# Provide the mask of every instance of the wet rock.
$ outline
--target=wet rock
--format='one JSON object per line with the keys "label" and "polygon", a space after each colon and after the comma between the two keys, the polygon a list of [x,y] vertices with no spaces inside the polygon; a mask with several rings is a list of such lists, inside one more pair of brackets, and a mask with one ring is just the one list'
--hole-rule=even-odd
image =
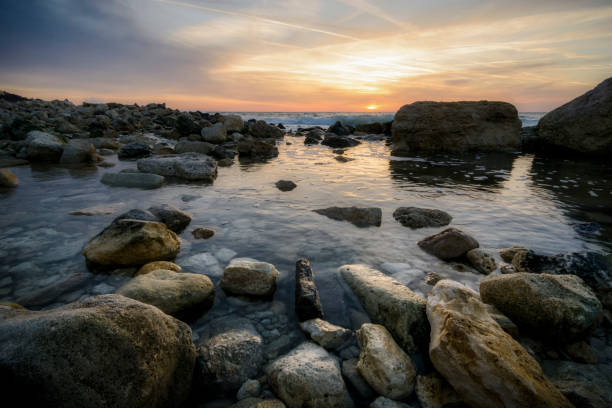
{"label": "wet rock", "polygon": [[125,173],[121,172],[119,173],[105,173],[102,177],[100,181],[104,184],[115,187],[141,188],[144,189],[155,189],[161,187],[165,181],[164,177],[156,174],[144,173]]}
{"label": "wet rock", "polygon": [[287,354],[274,361],[266,370],[269,384],[276,394],[289,408],[310,407],[342,407],[346,392],[345,384],[342,378],[338,361],[323,348],[312,343],[305,342]]}
{"label": "wet rock", "polygon": [[345,156],[335,156],[334,159],[339,162],[345,163],[350,161],[354,161],[356,159],[352,158],[349,158]]}
{"label": "wet rock", "polygon": [[60,158],[60,164],[69,165],[95,162],[96,158],[96,150],[95,146],[85,139],[71,139],[65,146],[62,154]]}
{"label": "wet rock", "polygon": [[276,288],[276,280],[278,276],[278,270],[271,264],[247,258],[234,258],[225,269],[221,280],[220,285],[226,292],[235,295],[260,296],[266,297],[272,295]]}
{"label": "wet rock", "polygon": [[0,157],[0,168],[9,167],[13,167],[17,166],[26,165],[30,163],[26,160],[9,157]]}
{"label": "wet rock", "polygon": [[409,227],[414,229],[428,227],[439,227],[447,225],[451,222],[452,218],[449,214],[443,211],[435,209],[420,208],[414,207],[400,207],[394,211],[393,215],[394,219],[401,223],[404,227]]}
{"label": "wet rock", "polygon": [[520,132],[522,125],[515,107],[509,103],[484,101],[476,102],[416,102],[402,107],[395,115],[392,126],[392,155],[402,155],[415,151],[449,151],[458,152],[472,150],[497,151],[511,151],[521,147]]}
{"label": "wet rock", "polygon": [[411,408],[411,406],[407,404],[400,402],[384,397],[380,396],[382,397],[379,397],[375,400],[369,405],[369,408]]}
{"label": "wet rock", "polygon": [[256,138],[261,138],[265,139],[270,138],[282,138],[284,135],[283,131],[277,127],[268,124],[262,120],[258,120],[256,121],[251,121],[247,122],[248,132],[251,135]]}
{"label": "wet rock", "polygon": [[350,338],[352,334],[351,330],[338,326],[332,324],[319,318],[308,320],[300,323],[300,327],[314,342],[327,349],[331,350],[339,347],[343,344]]}
{"label": "wet rock", "polygon": [[361,144],[358,140],[346,136],[342,136],[332,133],[326,133],[324,138],[321,144],[324,145],[335,148],[344,148],[351,147]]}
{"label": "wet rock", "polygon": [[598,360],[597,353],[590,344],[585,341],[578,341],[573,343],[565,345],[563,348],[563,350],[572,360],[580,363],[593,364],[597,364]]}
{"label": "wet rock", "polygon": [[280,180],[275,183],[275,184],[278,189],[284,192],[289,191],[290,191],[296,188],[297,186],[293,181],[287,180]]}
{"label": "wet rock", "polygon": [[153,271],[158,270],[165,270],[179,272],[183,269],[174,263],[165,261],[156,261],[154,262],[150,262],[144,265],[136,272],[135,276],[147,274]]}
{"label": "wet rock", "polygon": [[192,219],[192,215],[173,206],[165,204],[151,207],[147,210],[150,212],[162,222],[171,230],[176,233],[180,233],[188,226]]}
{"label": "wet rock", "polygon": [[313,210],[315,212],[335,220],[344,221],[348,221],[359,227],[381,226],[382,210],[379,208],[346,207],[329,207],[329,208]]}
{"label": "wet rock", "polygon": [[247,398],[236,403],[230,406],[230,408],[286,408],[285,404],[281,401],[276,399],[274,399]]}
{"label": "wet rock", "polygon": [[244,125],[244,121],[240,115],[224,115],[222,120],[225,126],[228,133],[239,132],[243,131]]}
{"label": "wet rock", "polygon": [[439,281],[443,279],[444,279],[440,274],[433,272],[428,272],[425,278],[425,283],[428,285],[433,286]]}
{"label": "wet rock", "polygon": [[201,130],[201,126],[188,114],[180,114],[176,119],[175,126],[176,130],[179,134],[183,136],[187,136],[191,134],[199,134]]}
{"label": "wet rock", "polygon": [[381,272],[364,265],[346,265],[339,268],[342,277],[355,294],[373,322],[382,325],[390,331],[398,343],[406,352],[411,354],[423,349],[429,340],[429,325],[425,312],[426,300],[413,292],[409,288]]}
{"label": "wet rock", "polygon": [[466,255],[467,258],[475,269],[482,273],[486,275],[496,270],[497,268],[497,263],[494,257],[484,250],[479,248],[475,248],[467,252]]}
{"label": "wet rock", "polygon": [[342,366],[342,372],[343,376],[347,379],[349,384],[357,391],[362,398],[367,399],[373,396],[374,392],[372,389],[359,372],[357,367],[358,361],[357,359],[351,359],[343,361]]}
{"label": "wet rock", "polygon": [[494,305],[485,303],[486,309],[492,319],[496,321],[498,324],[506,333],[510,334],[513,338],[518,339],[519,337],[519,330],[516,324],[505,315],[497,309]]}
{"label": "wet rock", "polygon": [[474,238],[455,228],[449,228],[434,235],[424,238],[417,243],[420,248],[434,256],[444,260],[456,258],[464,255],[471,250],[480,246]]}
{"label": "wet rock", "polygon": [[18,178],[8,169],[0,169],[0,187],[11,188],[17,187],[17,186],[19,182]]}
{"label": "wet rock", "polygon": [[176,144],[174,149],[177,154],[189,153],[189,152],[202,154],[207,155],[211,153],[214,149],[214,145],[210,143],[206,142],[196,141],[189,141],[181,140]]}
{"label": "wet rock", "polygon": [[489,276],[481,281],[480,290],[482,300],[493,305],[517,324],[543,336],[566,340],[584,335],[598,326],[602,318],[602,305],[589,287],[585,285],[581,279],[574,275],[557,275],[519,273],[505,275]]}
{"label": "wet rock", "polygon": [[60,139],[48,133],[37,131],[32,131],[27,134],[26,142],[26,148],[27,152],[26,156],[29,161],[36,162],[57,162],[59,161],[64,149],[63,144]]}
{"label": "wet rock", "polygon": [[515,255],[519,252],[529,251],[527,250],[529,249],[519,246],[513,246],[509,248],[499,249],[499,253],[502,259],[506,262],[511,263]]}
{"label": "wet rock", "polygon": [[132,219],[136,220],[147,221],[160,222],[160,220],[148,210],[136,209],[132,209],[122,214],[115,218],[113,222],[123,219]]}
{"label": "wet rock", "polygon": [[118,294],[155,306],[167,314],[179,317],[197,317],[212,306],[214,298],[214,287],[209,277],[200,274],[180,273],[169,270],[158,269],[146,274],[138,275],[118,289]]}
{"label": "wet rock", "polygon": [[167,143],[165,142],[160,142],[162,143],[157,143],[153,146],[152,153],[156,155],[167,154],[175,154],[176,152],[174,148]]}
{"label": "wet rock", "polygon": [[213,181],[217,175],[217,169],[216,162],[211,157],[196,153],[184,153],[176,155],[162,155],[138,160],[137,164],[139,171],[170,177],[176,177],[191,180],[198,180]]}
{"label": "wet rock", "polygon": [[197,373],[196,385],[216,393],[220,392],[236,391],[245,381],[257,375],[264,361],[263,356],[263,339],[249,320],[242,318],[220,318],[210,322],[204,334],[205,340],[198,346]]}
{"label": "wet rock", "polygon": [[220,122],[208,127],[202,127],[201,134],[205,142],[216,144],[223,143],[226,141],[227,136],[227,132],[226,128],[224,124]]}
{"label": "wet rock", "polygon": [[134,159],[138,158],[147,157],[151,155],[152,151],[151,147],[145,143],[135,141],[126,144],[119,149],[117,153],[119,159]]}
{"label": "wet rock", "polygon": [[371,387],[383,396],[393,399],[404,399],[413,392],[416,371],[409,356],[399,347],[385,327],[375,324],[365,323],[357,332],[357,336],[361,349],[358,365],[358,370]]}
{"label": "wet rock", "polygon": [[320,136],[314,135],[310,135],[310,134],[305,137],[304,142],[305,145],[318,145],[322,139]]}
{"label": "wet rock", "polygon": [[149,262],[161,260],[170,260],[176,257],[180,248],[180,239],[162,223],[129,219],[123,219],[114,222],[93,238],[87,243],[83,251],[89,266],[95,268],[131,266],[138,266]]}
{"label": "wet rock", "polygon": [[261,385],[259,381],[255,380],[246,380],[242,385],[237,392],[236,399],[240,401],[247,398],[251,398],[258,397],[261,392]]}
{"label": "wet rock", "polygon": [[196,239],[208,239],[214,236],[215,235],[215,231],[213,229],[204,227],[195,228],[192,232],[193,237]]}
{"label": "wet rock", "polygon": [[462,401],[453,388],[440,376],[435,371],[425,376],[419,375],[416,379],[415,391],[419,402],[423,408],[441,408],[445,406],[452,406],[460,404]]}
{"label": "wet rock", "polygon": [[318,291],[314,279],[314,275],[308,260],[304,259],[299,259],[296,263],[295,282],[295,311],[299,321],[304,321],[312,319],[324,317]]}
{"label": "wet rock", "polygon": [[189,396],[195,357],[189,326],[163,313],[157,308],[117,295],[104,295],[90,298],[55,309],[44,311],[18,310],[0,307],[0,365],[4,379],[3,396],[8,401],[18,401],[23,406],[88,407],[120,406],[125,407],[179,407]]}
{"label": "wet rock", "polygon": [[32,307],[38,307],[50,304],[51,303],[63,294],[76,289],[84,285],[88,281],[91,276],[85,273],[74,273],[76,274],[71,274],[61,279],[53,284],[31,292],[18,298],[15,302],[27,308]]}
{"label": "wet rock", "polygon": [[538,363],[522,346],[500,328],[488,313],[486,308],[475,292],[460,284],[449,280],[442,280],[436,284],[427,300],[427,314],[431,327],[431,339],[429,349],[430,358],[437,371],[447,380],[466,403],[474,407],[568,407],[572,406],[565,398],[544,376]]}
{"label": "wet rock", "polygon": [[543,371],[553,384],[573,403],[576,408],[603,408],[612,406],[612,368],[608,365],[595,365],[581,364],[568,361],[548,360],[543,362],[542,367]]}
{"label": "wet rock", "polygon": [[328,128],[328,132],[333,133],[340,136],[346,136],[352,134],[353,130],[350,126],[345,125],[340,121],[336,121],[335,123]]}
{"label": "wet rock", "polygon": [[237,145],[237,149],[240,157],[248,157],[254,160],[264,160],[277,157],[279,153],[277,148],[273,139],[256,139],[252,137],[246,138],[239,141]]}

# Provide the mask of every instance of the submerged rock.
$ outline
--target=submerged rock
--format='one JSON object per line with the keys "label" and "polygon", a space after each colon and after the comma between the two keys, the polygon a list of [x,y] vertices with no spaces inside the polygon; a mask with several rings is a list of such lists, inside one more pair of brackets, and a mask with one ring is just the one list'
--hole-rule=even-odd
{"label": "submerged rock", "polygon": [[28,293],[18,298],[15,302],[25,307],[38,307],[48,305],[63,294],[79,288],[85,285],[88,280],[92,277],[86,273],[74,273],[62,278],[53,284]]}
{"label": "submerged rock", "polygon": [[393,217],[403,225],[414,229],[428,227],[439,227],[447,225],[451,222],[452,218],[449,214],[443,211],[435,209],[420,208],[414,207],[400,207],[393,212]]}
{"label": "submerged rock", "polygon": [[352,334],[351,330],[338,326],[332,324],[319,318],[308,320],[300,323],[300,327],[314,342],[327,349],[334,349],[339,347],[350,338]]}
{"label": "submerged rock", "polygon": [[287,180],[280,180],[275,183],[275,184],[278,189],[284,192],[289,191],[290,191],[296,188],[297,186],[293,181]]}
{"label": "submerged rock", "polygon": [[10,188],[16,188],[19,182],[18,178],[8,169],[0,169],[0,189],[1,187]]}
{"label": "submerged rock", "polygon": [[480,284],[480,291],[483,302],[492,304],[514,322],[552,340],[559,340],[566,341],[586,334],[598,326],[602,317],[602,306],[596,296],[583,282],[580,278],[574,275],[558,275],[518,273],[485,277]]}
{"label": "submerged rock", "polygon": [[115,187],[141,188],[146,189],[153,189],[161,187],[165,183],[165,178],[156,174],[144,173],[129,173],[121,172],[119,173],[105,173],[102,177],[100,181],[104,184]]}
{"label": "submerged rock", "polygon": [[3,387],[5,401],[18,401],[23,406],[90,407],[180,407],[189,396],[195,359],[195,350],[191,340],[191,330],[189,326],[163,313],[157,308],[117,295],[104,295],[90,298],[55,309],[43,311],[29,311],[0,307],[0,365],[4,382]]}
{"label": "submerged rock", "polygon": [[48,133],[37,131],[32,131],[27,134],[26,142],[27,160],[35,162],[58,162],[60,159],[64,149],[63,144],[60,139]]}
{"label": "submerged rock", "polygon": [[166,204],[151,207],[147,210],[150,212],[162,222],[171,230],[176,233],[180,233],[188,226],[192,219],[192,215],[173,206]]}
{"label": "submerged rock", "polygon": [[295,281],[295,311],[299,321],[304,321],[317,318],[323,318],[324,316],[317,288],[314,279],[314,274],[307,259],[300,259],[296,262]]}
{"label": "submerged rock", "polygon": [[403,349],[408,353],[416,353],[428,343],[429,337],[429,325],[425,312],[426,300],[413,292],[406,286],[381,272],[364,265],[343,265],[339,270],[342,277],[355,294],[372,321],[382,325],[390,331]]}
{"label": "submerged rock", "polygon": [[407,404],[397,401],[381,396],[380,396],[369,405],[369,408],[411,408],[411,406]]}
{"label": "submerged rock", "polygon": [[272,295],[276,288],[276,280],[278,276],[278,271],[272,264],[247,258],[234,258],[225,269],[221,280],[220,285],[226,292],[235,295],[260,296],[266,297]]}
{"label": "submerged rock", "polygon": [[329,207],[329,208],[313,210],[315,212],[335,220],[344,221],[348,221],[359,227],[381,226],[382,210],[379,208],[346,207]]}
{"label": "submerged rock", "polygon": [[191,180],[198,180],[213,181],[217,175],[217,168],[215,160],[208,156],[195,153],[185,153],[176,155],[163,155],[147,158],[139,159],[137,163],[138,169],[143,172],[151,173],[169,177],[176,177]]}
{"label": "submerged rock", "polygon": [[215,235],[215,231],[213,229],[205,227],[198,227],[192,231],[192,235],[193,235],[195,239],[208,239],[214,236]]}
{"label": "submerged rock", "polygon": [[417,243],[423,250],[443,260],[457,258],[464,255],[471,250],[480,246],[474,238],[455,228],[449,228],[434,235],[424,238]]}
{"label": "submerged rock", "polygon": [[517,342],[500,328],[488,313],[486,307],[480,300],[475,292],[460,284],[449,280],[442,280],[436,284],[427,300],[427,314],[431,327],[431,339],[429,349],[429,354],[434,367],[453,387],[465,402],[474,407],[490,408],[495,407],[572,407],[571,403],[547,380],[536,360]]}

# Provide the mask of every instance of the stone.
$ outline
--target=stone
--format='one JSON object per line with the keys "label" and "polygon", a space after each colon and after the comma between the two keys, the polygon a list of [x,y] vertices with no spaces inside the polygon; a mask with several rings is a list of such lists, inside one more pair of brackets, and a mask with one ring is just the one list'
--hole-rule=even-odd
{"label": "stone", "polygon": [[150,262],[144,265],[136,272],[135,276],[147,274],[153,271],[162,269],[163,270],[173,271],[175,272],[179,272],[183,269],[174,263],[166,261],[156,261],[154,262]]}
{"label": "stone", "polygon": [[26,142],[26,157],[29,161],[36,162],[58,162],[60,159],[64,149],[63,144],[60,139],[48,133],[40,131],[30,131],[27,135]]}
{"label": "stone", "polygon": [[144,173],[125,173],[122,172],[118,173],[105,173],[100,180],[104,184],[114,187],[141,188],[144,189],[155,189],[161,187],[165,181],[164,177],[156,174]]}
{"label": "stone", "polygon": [[445,406],[459,405],[462,401],[450,384],[435,372],[433,372],[427,375],[420,375],[416,377],[415,391],[418,400],[422,407],[423,408],[442,408]]}
{"label": "stone", "polygon": [[501,312],[493,305],[485,303],[487,311],[493,320],[495,320],[498,324],[506,333],[510,334],[513,338],[518,339],[519,337],[519,330],[517,325],[505,315]]}
{"label": "stone", "polygon": [[278,189],[284,192],[290,191],[296,188],[297,186],[293,181],[287,180],[280,180],[275,183],[275,184]]}
{"label": "stone", "polygon": [[475,248],[467,252],[466,255],[467,258],[475,269],[482,273],[486,275],[496,270],[497,268],[497,263],[494,257],[484,250],[479,248]]}
{"label": "stone", "polygon": [[474,238],[455,228],[449,228],[441,232],[425,238],[417,242],[418,246],[426,252],[439,258],[445,260],[461,257],[471,250],[480,246]]}
{"label": "stone", "polygon": [[185,113],[180,115],[176,118],[175,127],[177,132],[182,136],[187,136],[191,134],[200,134],[201,126],[195,121],[193,119],[190,115]]}
{"label": "stone", "polygon": [[277,139],[284,137],[284,132],[277,127],[269,124],[262,120],[258,120],[256,121],[251,121],[247,122],[248,132],[251,135],[256,138],[264,138],[262,139],[273,138]]}
{"label": "stone", "polygon": [[214,287],[210,279],[206,275],[187,273],[180,273],[170,270],[159,269],[148,273],[136,276],[117,290],[118,294],[155,306],[167,314],[183,318],[198,317],[205,311],[211,307],[214,299]]}
{"label": "stone", "polygon": [[417,151],[441,151],[460,152],[473,150],[484,151],[512,151],[521,147],[520,133],[522,125],[516,109],[513,105],[504,102],[474,101],[466,102],[417,102],[403,106],[395,115],[392,126],[392,155],[404,155]]}
{"label": "stone", "polygon": [[342,407],[347,391],[340,370],[338,361],[323,348],[310,342],[304,342],[287,354],[279,358],[267,367],[268,382],[275,393],[289,408],[312,407]]}
{"label": "stone", "polygon": [[578,277],[574,275],[560,275],[518,273],[504,275],[488,276],[480,282],[480,292],[482,299],[485,303],[493,304],[496,308],[518,325],[542,336],[565,341],[586,335],[597,327],[601,321],[603,312],[601,303],[587,285]]}
{"label": "stone", "polygon": [[217,176],[217,168],[215,160],[208,156],[196,153],[185,153],[174,155],[163,155],[147,158],[139,159],[137,163],[138,169],[142,172],[152,173],[168,177],[176,177],[189,180],[196,180],[213,181]]}
{"label": "stone", "polygon": [[164,204],[162,205],[157,205],[149,208],[148,211],[150,212],[162,222],[171,230],[176,233],[180,233],[188,226],[192,219],[192,215],[171,205]]}
{"label": "stone", "polygon": [[220,285],[226,292],[235,295],[260,296],[264,297],[271,296],[274,292],[276,288],[276,280],[279,274],[277,269],[272,264],[247,258],[234,258],[225,269],[221,280]]}
{"label": "stone", "polygon": [[581,363],[592,364],[597,364],[598,362],[597,352],[594,349],[587,341],[579,341],[572,343],[568,344],[563,347],[563,351],[574,361]]}
{"label": "stone", "polygon": [[247,398],[259,397],[261,390],[261,385],[259,381],[255,380],[246,380],[242,385],[237,392],[236,399],[240,401]]}
{"label": "stone", "polygon": [[335,156],[334,159],[339,162],[345,163],[350,161],[354,161],[355,160],[354,158],[350,158],[345,156],[343,156],[337,155],[339,156]]}
{"label": "stone", "polygon": [[326,133],[324,138],[321,144],[324,145],[335,148],[344,148],[356,146],[362,143],[355,139],[350,137],[337,135],[333,133]]}
{"label": "stone", "polygon": [[357,367],[358,359],[354,358],[352,359],[344,360],[342,364],[342,375],[347,379],[349,384],[356,390],[361,398],[366,399],[371,398],[374,394],[374,392],[367,382],[364,379],[359,372]]}
{"label": "stone", "polygon": [[151,147],[146,143],[134,141],[126,144],[119,149],[117,153],[119,159],[134,159],[138,158],[147,157],[151,155],[152,151]]}
{"label": "stone", "polygon": [[196,385],[216,393],[234,391],[238,390],[244,382],[256,376],[264,362],[263,353],[263,341],[259,333],[248,319],[232,317],[228,318],[224,317],[212,321],[208,324],[203,340],[198,347],[198,354],[196,370]]}
{"label": "stone", "polygon": [[286,408],[285,404],[282,401],[275,399],[248,398],[239,401],[235,404],[231,405],[230,408]]}
{"label": "stone", "polygon": [[415,229],[427,227],[439,227],[448,225],[451,222],[452,218],[449,214],[441,210],[413,207],[400,207],[394,211],[393,218],[402,224],[403,226]]}
{"label": "stone", "polygon": [[350,126],[345,125],[340,121],[336,121],[335,123],[328,128],[328,132],[333,133],[339,136],[346,136],[352,134],[353,130]]}
{"label": "stone", "polygon": [[320,143],[321,139],[322,138],[314,136],[308,135],[307,135],[304,140],[304,144],[307,145],[317,145]]}
{"label": "stone", "polygon": [[542,368],[547,377],[567,398],[577,408],[604,408],[612,406],[612,368],[608,365],[598,365],[582,364],[568,361],[554,360],[547,360],[542,363]]}
{"label": "stone", "polygon": [[75,273],[66,276],[51,285],[43,287],[37,290],[29,292],[16,300],[17,303],[27,308],[34,307],[39,307],[47,305],[51,303],[63,294],[77,289],[85,285],[91,276],[86,273]]}
{"label": "stone", "polygon": [[300,323],[300,327],[305,334],[316,343],[325,348],[331,350],[338,348],[350,338],[352,334],[351,330],[332,324],[319,318],[308,320]]}
{"label": "stone", "polygon": [[100,268],[106,268],[132,266],[139,266],[153,261],[174,259],[180,250],[180,239],[162,223],[129,219],[123,219],[114,222],[93,238],[89,240],[83,251],[89,266],[95,269]]}
{"label": "stone", "polygon": [[0,168],[11,167],[12,167],[30,164],[27,160],[14,158],[10,157],[0,157]]}
{"label": "stone", "polygon": [[608,78],[599,84],[593,89],[543,116],[538,123],[537,132],[537,141],[546,146],[573,152],[577,152],[590,155],[605,156],[612,152],[612,78]]}
{"label": "stone", "polygon": [[123,219],[133,219],[137,220],[146,221],[160,222],[160,220],[148,210],[136,209],[132,209],[120,215],[113,220],[113,222]]}
{"label": "stone", "polygon": [[318,291],[314,279],[314,274],[307,259],[300,259],[296,262],[295,283],[295,311],[299,321],[304,321],[312,319],[324,317]]}
{"label": "stone", "polygon": [[21,406],[90,407],[179,407],[186,401],[190,393],[195,359],[195,349],[191,341],[191,330],[188,325],[165,314],[156,308],[118,295],[103,295],[89,298],[54,309],[42,311],[19,310],[0,307],[0,364],[4,381],[3,396],[8,401],[18,401]]}
{"label": "stone", "polygon": [[244,127],[244,121],[240,115],[224,115],[222,120],[228,133],[241,132]]}
{"label": "stone", "polygon": [[416,353],[421,349],[425,349],[429,339],[429,325],[425,312],[426,300],[413,292],[407,287],[381,272],[364,265],[345,265],[339,268],[341,276],[357,297],[373,322],[382,325],[389,330],[403,350],[410,354]]}
{"label": "stone", "polygon": [[204,227],[199,227],[195,229],[192,232],[193,237],[197,239],[208,239],[214,236],[215,235],[215,231],[213,229]]}
{"label": "stone", "polygon": [[512,247],[501,249],[500,248],[499,253],[503,261],[510,263],[511,263],[515,255],[519,252],[523,252],[528,251],[528,249],[520,246],[512,246]]}
{"label": "stone", "polygon": [[240,157],[249,157],[253,160],[264,160],[277,157],[279,153],[277,148],[273,139],[256,139],[252,137],[246,138],[239,141],[237,145],[237,149]]}
{"label": "stone", "polygon": [[431,338],[429,348],[429,356],[434,367],[451,385],[462,399],[469,405],[476,408],[507,407],[572,407],[565,397],[547,380],[536,360],[515,340],[501,329],[488,313],[486,308],[475,292],[460,283],[444,279],[437,283],[427,299],[427,316],[431,325]]}
{"label": "stone", "polygon": [[360,228],[372,226],[381,226],[382,210],[379,208],[344,207],[329,207],[329,208],[313,210],[315,212],[335,220],[342,221],[348,221]]}
{"label": "stone", "polygon": [[64,149],[60,158],[60,163],[64,165],[70,165],[95,162],[96,154],[96,149],[94,145],[86,139],[71,139],[64,147]]}
{"label": "stone", "polygon": [[189,152],[202,154],[207,155],[211,153],[214,149],[215,145],[207,142],[197,141],[189,141],[181,140],[176,144],[174,149],[177,154],[189,153]]}
{"label": "stone", "polygon": [[361,350],[358,365],[358,370],[371,387],[378,393],[388,398],[397,400],[407,398],[413,391],[416,371],[409,356],[399,347],[385,327],[375,324],[365,323],[357,332],[357,336]]}
{"label": "stone", "polygon": [[8,188],[14,188],[18,186],[19,181],[17,177],[8,169],[0,169],[0,189],[1,187]]}
{"label": "stone", "polygon": [[380,396],[369,405],[369,408],[411,408],[411,406],[407,404],[400,402],[381,396]]}
{"label": "stone", "polygon": [[223,123],[220,122],[208,127],[203,127],[201,131],[201,135],[205,142],[216,144],[223,143],[226,141],[227,135],[227,131]]}

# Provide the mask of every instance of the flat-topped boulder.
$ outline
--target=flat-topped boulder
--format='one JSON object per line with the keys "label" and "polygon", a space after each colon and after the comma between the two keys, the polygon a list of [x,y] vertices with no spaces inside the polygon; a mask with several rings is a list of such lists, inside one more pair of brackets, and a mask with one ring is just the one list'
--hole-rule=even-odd
{"label": "flat-topped boulder", "polygon": [[141,172],[157,174],[168,177],[176,177],[191,180],[196,180],[213,181],[217,175],[217,166],[215,160],[209,156],[196,153],[185,153],[176,155],[161,155],[147,158],[139,159],[137,163],[137,167]]}
{"label": "flat-topped boulder", "polygon": [[521,146],[520,130],[522,126],[516,108],[511,104],[504,102],[474,101],[464,102],[417,102],[403,106],[395,115],[392,126],[392,155],[404,155],[419,151],[447,151],[452,152],[475,151],[513,151]]}
{"label": "flat-topped boulder", "polygon": [[64,149],[64,145],[58,137],[48,133],[40,131],[32,131],[27,134],[26,142],[27,160],[34,162],[58,162],[62,155]]}

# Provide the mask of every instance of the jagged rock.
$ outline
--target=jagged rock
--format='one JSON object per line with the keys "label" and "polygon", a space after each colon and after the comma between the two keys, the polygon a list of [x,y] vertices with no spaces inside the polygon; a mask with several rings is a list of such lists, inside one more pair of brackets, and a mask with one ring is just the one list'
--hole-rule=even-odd
{"label": "jagged rock", "polygon": [[312,319],[324,317],[317,288],[314,279],[314,275],[308,260],[304,259],[300,259],[296,262],[295,283],[295,310],[299,321],[304,321]]}
{"label": "jagged rock", "polygon": [[220,285],[226,292],[236,295],[259,296],[271,296],[274,292],[276,288],[276,280],[278,276],[278,270],[271,264],[247,258],[234,258],[225,269],[221,280]]}
{"label": "jagged rock", "polygon": [[351,330],[332,324],[319,318],[308,320],[300,323],[300,327],[314,342],[327,349],[334,349],[339,347],[350,338],[352,334]]}
{"label": "jagged rock", "polygon": [[191,115],[187,114],[182,114],[177,117],[175,124],[176,131],[183,136],[188,136],[191,134],[199,134],[201,130],[201,126],[197,122],[192,119]]}
{"label": "jagged rock", "polygon": [[171,230],[176,233],[180,233],[188,226],[192,219],[192,215],[173,206],[165,204],[151,207],[147,210],[150,212],[162,222]]}
{"label": "jagged rock", "polygon": [[118,173],[105,173],[100,180],[104,184],[115,187],[141,188],[146,189],[153,189],[161,187],[165,181],[164,177],[156,174],[144,173],[129,173],[122,172]]}
{"label": "jagged rock", "polygon": [[382,210],[379,208],[344,207],[343,207],[329,207],[329,208],[313,210],[315,212],[335,220],[344,221],[348,221],[359,227],[380,226],[382,217]]}
{"label": "jagged rock", "polygon": [[455,228],[449,228],[441,232],[425,238],[418,242],[418,246],[432,255],[444,260],[456,258],[464,255],[471,250],[480,246],[474,238]]}
{"label": "jagged rock", "polygon": [[32,131],[27,134],[26,142],[27,160],[34,162],[58,162],[60,159],[64,149],[63,143],[56,137],[48,133],[37,131]]}
{"label": "jagged rock", "polygon": [[17,187],[17,186],[19,182],[18,178],[8,169],[0,169],[0,187],[12,188]]}
{"label": "jagged rock", "polygon": [[85,139],[71,139],[64,147],[63,153],[60,158],[60,163],[66,165],[86,163],[94,163],[96,156],[96,150],[95,146]]}
{"label": "jagged rock", "polygon": [[274,141],[270,139],[256,139],[252,137],[242,139],[238,142],[237,147],[238,152],[241,157],[249,157],[254,160],[263,160],[277,157],[279,153]]}
{"label": "jagged rock", "polygon": [[172,271],[179,272],[183,269],[174,263],[166,261],[156,261],[154,262],[150,262],[144,265],[136,272],[135,276],[147,274],[153,271],[161,269]]}
{"label": "jagged rock", "polygon": [[195,153],[185,153],[174,155],[163,155],[147,158],[139,159],[137,163],[138,169],[142,172],[151,173],[169,177],[176,177],[191,180],[198,180],[213,181],[217,175],[217,169],[216,162],[211,157]]}
{"label": "jagged rock", "polygon": [[400,207],[393,212],[393,217],[403,225],[414,229],[428,227],[439,227],[447,225],[451,222],[452,218],[449,214],[443,211],[435,209],[420,208],[414,207]]}
{"label": "jagged rock", "polygon": [[486,275],[496,270],[497,268],[497,263],[494,257],[484,250],[479,248],[475,248],[467,252],[466,255],[467,258],[475,269],[482,273]]}

